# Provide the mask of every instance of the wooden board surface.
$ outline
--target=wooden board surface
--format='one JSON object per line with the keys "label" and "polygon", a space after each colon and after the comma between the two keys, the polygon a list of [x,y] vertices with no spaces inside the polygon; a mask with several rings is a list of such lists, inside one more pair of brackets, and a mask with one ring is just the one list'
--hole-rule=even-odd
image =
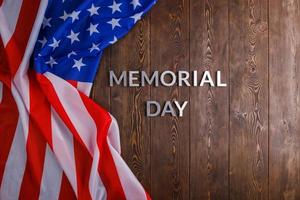
{"label": "wooden board surface", "polygon": [[[112,113],[119,123],[121,136],[123,158],[153,198],[158,200],[181,199],[300,199],[300,88],[298,83],[300,76],[300,1],[294,0],[159,0],[151,12],[123,39],[105,51],[93,90],[92,98]],[[194,71],[210,70],[213,74],[216,70],[221,70],[224,81],[229,85],[225,88],[197,87],[151,87],[125,88],[120,86],[108,87],[108,69],[118,72],[125,70],[144,70],[148,72],[171,70],[175,72],[179,70]],[[169,100],[189,101],[183,117],[166,117],[146,118],[145,113],[145,100],[155,100],[161,102]]]}
{"label": "wooden board surface", "polygon": [[275,0],[270,11],[270,16],[281,16],[276,18],[270,17],[269,22],[269,51],[270,89],[269,87],[270,97],[269,105],[270,141],[270,153],[269,178],[270,184],[269,188],[270,194],[270,199],[300,199],[300,112],[299,108],[300,104],[299,100],[300,94],[299,82],[300,80],[300,56],[299,52],[300,38],[300,6],[299,1],[281,1]]}
{"label": "wooden board surface", "polygon": [[230,157],[230,199],[268,199],[268,30],[268,4],[267,0],[236,1],[231,0],[229,6],[229,23],[230,35],[229,42],[230,54],[229,58],[230,74]]}

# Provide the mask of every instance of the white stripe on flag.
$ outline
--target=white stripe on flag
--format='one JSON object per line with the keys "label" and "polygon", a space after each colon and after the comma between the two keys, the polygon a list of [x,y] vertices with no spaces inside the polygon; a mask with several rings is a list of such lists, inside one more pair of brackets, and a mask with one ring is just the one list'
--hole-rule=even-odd
{"label": "white stripe on flag", "polygon": [[86,95],[89,96],[92,86],[92,83],[82,82],[78,82],[77,87],[77,89]]}
{"label": "white stripe on flag", "polygon": [[68,129],[56,112],[52,107],[51,110],[51,118],[52,134],[53,150],[56,157],[60,165],[63,169],[77,197],[77,182],[76,173],[75,158],[74,151],[73,138],[72,134]]}
{"label": "white stripe on flag", "polygon": [[45,159],[43,171],[43,176],[42,176],[39,200],[48,200],[50,199],[55,200],[59,198],[62,176],[63,172],[54,155],[49,146],[47,144],[46,148]]}
{"label": "white stripe on flag", "polygon": [[93,161],[91,171],[89,183],[90,192],[92,197],[92,199],[107,199],[107,193],[104,185],[99,175],[98,170],[98,165],[100,156],[99,155],[99,151],[100,150],[96,151],[94,157],[93,156]]}
{"label": "white stripe on flag", "polygon": [[4,46],[6,46],[8,42],[12,36],[15,30],[16,25],[19,17],[19,13],[22,5],[22,0],[5,0],[0,8],[0,23],[1,25],[0,34],[2,38]]}
{"label": "white stripe on flag", "polygon": [[29,118],[30,103],[29,90],[29,83],[28,76],[20,76],[20,74],[18,72],[15,78],[13,83],[12,81],[12,93],[17,105],[22,125],[24,131],[23,134],[25,137],[25,141],[27,141],[28,134]]}
{"label": "white stripe on flag", "polygon": [[89,151],[92,156],[96,150],[97,146],[96,142],[97,136],[97,129],[95,123],[90,115],[87,110],[76,88],[75,88],[67,82],[59,77],[51,73],[47,72],[43,74],[49,79],[52,84],[59,99],[63,107],[77,131],[80,137]]}
{"label": "white stripe on flag", "polygon": [[119,127],[116,119],[110,114],[112,120],[110,125],[108,135],[108,139],[110,142],[110,143],[115,150],[120,154],[121,154],[121,147],[120,136]]}

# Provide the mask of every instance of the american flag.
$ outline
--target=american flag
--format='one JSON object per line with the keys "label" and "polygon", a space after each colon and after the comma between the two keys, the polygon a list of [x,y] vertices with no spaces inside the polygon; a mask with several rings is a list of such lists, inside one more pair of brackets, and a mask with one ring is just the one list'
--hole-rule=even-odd
{"label": "american flag", "polygon": [[125,35],[155,3],[156,0],[0,0],[0,154],[0,200],[31,199],[51,199],[110,199],[117,200],[121,199],[140,200],[150,198],[141,185],[120,156],[120,143],[118,126],[116,120],[105,110],[94,102],[88,97],[98,68],[100,59],[104,49]]}

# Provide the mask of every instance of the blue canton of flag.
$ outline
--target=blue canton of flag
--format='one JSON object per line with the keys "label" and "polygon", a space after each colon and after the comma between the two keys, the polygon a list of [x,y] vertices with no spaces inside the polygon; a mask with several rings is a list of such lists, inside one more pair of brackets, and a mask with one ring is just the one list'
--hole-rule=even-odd
{"label": "blue canton of flag", "polygon": [[156,0],[65,0],[50,0],[46,12],[41,29],[39,34],[38,41],[35,47],[33,56],[34,60],[34,69],[40,73],[50,72],[66,80],[71,80],[83,82],[93,82],[98,68],[101,55],[106,47],[114,43],[126,34],[156,2]]}

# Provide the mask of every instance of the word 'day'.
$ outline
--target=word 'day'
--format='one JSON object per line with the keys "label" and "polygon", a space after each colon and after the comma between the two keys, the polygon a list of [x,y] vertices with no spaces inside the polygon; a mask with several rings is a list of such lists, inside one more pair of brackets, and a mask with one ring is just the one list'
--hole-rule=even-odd
{"label": "word 'day'", "polygon": [[183,116],[183,112],[188,103],[189,102],[185,101],[181,104],[177,101],[172,101],[174,102],[168,101],[166,101],[163,107],[156,101],[147,101],[146,104],[146,115],[149,117],[164,116],[168,115],[173,116],[177,116],[181,117]]}

